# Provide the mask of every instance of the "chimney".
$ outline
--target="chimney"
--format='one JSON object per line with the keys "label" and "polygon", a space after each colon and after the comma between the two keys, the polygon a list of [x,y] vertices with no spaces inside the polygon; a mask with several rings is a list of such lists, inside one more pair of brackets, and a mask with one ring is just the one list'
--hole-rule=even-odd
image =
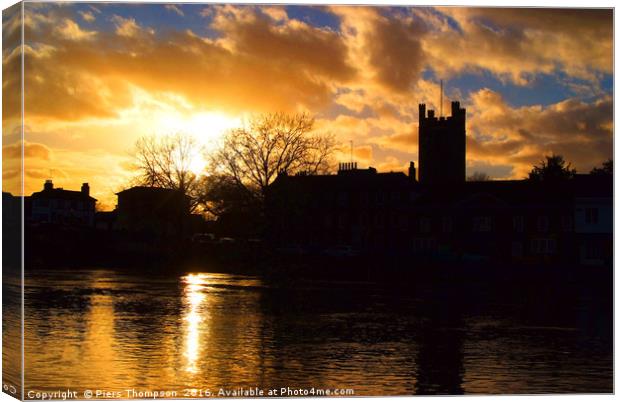
{"label": "chimney", "polygon": [[87,183],[83,183],[81,187],[81,193],[86,196],[89,196],[89,184]]}
{"label": "chimney", "polygon": [[409,178],[413,181],[416,181],[416,170],[415,163],[412,161],[410,161],[409,169],[408,174]]}
{"label": "chimney", "polygon": [[48,191],[53,189],[53,183],[51,179],[47,179],[45,182],[44,187],[44,191]]}

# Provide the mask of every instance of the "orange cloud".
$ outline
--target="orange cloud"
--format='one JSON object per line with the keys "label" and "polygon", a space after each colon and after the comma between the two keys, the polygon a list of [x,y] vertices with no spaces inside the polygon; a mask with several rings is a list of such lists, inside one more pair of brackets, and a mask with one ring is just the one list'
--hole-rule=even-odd
{"label": "orange cloud", "polygon": [[561,154],[581,172],[587,172],[594,166],[611,157],[613,150],[613,99],[609,96],[600,97],[595,103],[586,103],[573,98],[544,107],[539,105],[514,108],[505,103],[501,95],[488,89],[482,89],[471,97],[471,103],[468,107],[468,138],[467,147],[468,159],[507,164],[513,164],[515,177],[522,177],[546,154],[554,153]]}
{"label": "orange cloud", "polygon": [[[24,142],[23,153],[25,158],[38,158],[44,160],[49,160],[50,158],[51,152],[49,148],[42,144],[32,143]],[[17,143],[15,144],[7,145],[3,146],[2,151],[2,157],[5,159],[20,159],[22,156],[22,143]]]}
{"label": "orange cloud", "polygon": [[425,39],[424,50],[428,53],[430,65],[444,76],[462,71],[474,71],[486,69],[505,79],[524,85],[529,82],[528,74],[549,73],[560,70],[570,75],[598,83],[597,72],[611,73],[613,68],[613,13],[611,9],[592,9],[498,8],[453,7],[438,9],[456,21],[460,29],[447,29],[446,19],[435,19],[434,27]]}

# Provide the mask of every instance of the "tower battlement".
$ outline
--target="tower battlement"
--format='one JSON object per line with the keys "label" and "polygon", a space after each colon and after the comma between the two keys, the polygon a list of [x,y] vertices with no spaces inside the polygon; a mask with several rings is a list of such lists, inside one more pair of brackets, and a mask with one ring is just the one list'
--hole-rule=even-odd
{"label": "tower battlement", "polygon": [[465,124],[466,120],[466,110],[460,107],[460,102],[454,100],[451,104],[451,116],[446,117],[442,116],[437,117],[433,109],[426,111],[426,104],[419,104],[419,182],[429,184],[445,184],[465,182],[466,140]]}
{"label": "tower battlement", "polygon": [[460,107],[460,102],[454,100],[451,104],[451,116],[441,116],[439,117],[435,116],[435,111],[432,109],[426,110],[426,104],[419,104],[419,120],[420,124],[424,123],[426,125],[446,126],[452,124],[457,124],[465,120],[466,109]]}

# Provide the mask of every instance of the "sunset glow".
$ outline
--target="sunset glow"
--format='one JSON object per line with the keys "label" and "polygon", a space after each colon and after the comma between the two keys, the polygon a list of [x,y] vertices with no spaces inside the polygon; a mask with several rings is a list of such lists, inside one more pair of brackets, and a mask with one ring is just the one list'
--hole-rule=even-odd
{"label": "sunset glow", "polygon": [[[253,113],[305,111],[316,117],[315,129],[332,133],[343,150],[336,159],[348,161],[353,140],[353,156],[360,166],[373,166],[380,171],[405,171],[410,161],[418,161],[417,136],[418,102],[438,111],[440,79],[444,89],[444,112],[451,100],[459,100],[467,110],[467,173],[483,172],[496,179],[521,178],[547,153],[560,153],[581,172],[586,172],[612,156],[613,17],[611,10],[550,9],[260,6],[256,5],[146,4],[26,3],[25,8],[26,41],[25,104],[25,193],[37,192],[48,177],[61,187],[73,189],[88,181],[101,209],[113,209],[116,193],[133,177],[132,152],[136,140],[144,136],[182,133],[193,136],[206,152],[214,150],[224,131],[240,126]],[[19,172],[9,166],[19,154],[19,110],[9,101],[19,95],[18,82],[5,73],[3,123],[4,191],[19,191]],[[6,13],[2,24],[6,39],[22,31],[18,19]],[[21,60],[15,49],[4,49],[3,68],[12,72]],[[204,153],[198,151],[190,170],[200,175],[205,162]]]}

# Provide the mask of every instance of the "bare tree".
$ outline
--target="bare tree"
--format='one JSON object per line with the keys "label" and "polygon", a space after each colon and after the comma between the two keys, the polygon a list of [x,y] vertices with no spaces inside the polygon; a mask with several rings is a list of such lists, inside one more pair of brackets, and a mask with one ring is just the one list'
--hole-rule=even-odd
{"label": "bare tree", "polygon": [[333,136],[313,132],[314,119],[304,113],[292,115],[281,113],[258,115],[250,121],[247,127],[231,130],[225,136],[221,147],[211,157],[210,167],[216,172],[230,177],[239,185],[258,198],[262,199],[268,186],[274,181],[280,172],[315,174],[325,173],[329,170],[335,142]]}
{"label": "bare tree", "polygon": [[490,181],[491,179],[489,175],[487,173],[483,172],[476,171],[471,175],[467,177],[467,181],[475,182],[484,181]]}
{"label": "bare tree", "polygon": [[178,134],[163,136],[154,136],[142,137],[136,142],[134,155],[136,168],[139,173],[133,184],[177,190],[189,197],[191,209],[194,210],[201,201],[202,188],[201,181],[191,170],[191,164],[201,152],[194,139],[190,136]]}

